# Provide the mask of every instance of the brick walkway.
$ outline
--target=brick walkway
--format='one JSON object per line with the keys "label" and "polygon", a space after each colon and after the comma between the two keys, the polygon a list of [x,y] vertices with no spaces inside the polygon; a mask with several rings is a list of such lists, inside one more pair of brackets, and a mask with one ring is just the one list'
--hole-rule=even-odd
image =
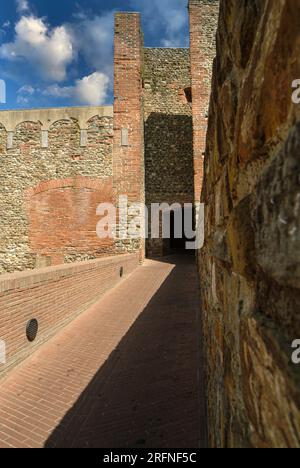
{"label": "brick walkway", "polygon": [[160,448],[193,448],[205,446],[204,402],[199,354],[199,301],[196,283],[196,271],[192,257],[169,257],[164,261],[148,261],[101,300],[67,327],[0,383],[0,448],[11,447],[86,447],[119,448],[135,447]]}

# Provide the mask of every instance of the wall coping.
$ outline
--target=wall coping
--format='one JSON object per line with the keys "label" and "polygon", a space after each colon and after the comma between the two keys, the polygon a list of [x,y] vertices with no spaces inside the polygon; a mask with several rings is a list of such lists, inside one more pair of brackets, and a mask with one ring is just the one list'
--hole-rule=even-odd
{"label": "wall coping", "polygon": [[21,272],[7,273],[0,275],[0,294],[3,294],[9,291],[14,290],[30,288],[34,287],[39,284],[46,282],[57,281],[64,277],[68,277],[98,268],[105,265],[121,263],[124,261],[129,260],[136,257],[139,261],[139,253],[138,253],[116,255],[83,262],[78,262],[69,264],[65,264],[47,267],[34,270],[30,270]]}
{"label": "wall coping", "polygon": [[156,51],[169,51],[167,50],[176,51],[180,51],[189,52],[190,48],[188,47],[150,47],[144,46],[143,48],[148,51],[148,50],[151,51],[151,50]]}
{"label": "wall coping", "polygon": [[14,131],[19,124],[26,122],[40,122],[42,126],[42,130],[49,130],[54,123],[61,120],[68,120],[72,118],[77,120],[80,127],[80,129],[87,129],[89,120],[96,116],[113,118],[113,106],[98,106],[96,107],[76,107],[54,108],[27,109],[11,110],[4,110],[0,111],[0,123],[5,127],[6,131]]}

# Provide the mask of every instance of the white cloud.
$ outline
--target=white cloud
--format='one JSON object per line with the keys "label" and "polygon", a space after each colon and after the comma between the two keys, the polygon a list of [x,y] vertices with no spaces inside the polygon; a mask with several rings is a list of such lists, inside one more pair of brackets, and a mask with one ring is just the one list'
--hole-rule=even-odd
{"label": "white cloud", "polygon": [[[20,15],[15,27],[15,36],[12,42],[0,44],[0,58],[11,62],[10,71],[17,82],[22,76],[36,83],[35,89],[28,85],[22,87],[17,94],[19,102],[26,104],[30,101],[38,102],[39,97],[46,96],[58,99],[66,99],[72,102],[85,105],[102,105],[105,101],[112,88],[113,80],[113,47],[114,11],[109,11],[100,15],[88,16],[84,10],[72,18],[72,22],[55,27],[50,26],[45,18],[39,18],[33,14],[28,0],[16,0],[17,9]],[[154,0],[148,1],[130,0],[130,5],[142,14],[145,32],[152,33],[153,38],[157,38],[157,46],[171,47],[188,46],[187,24],[188,20],[187,7],[187,0]],[[75,61],[78,56],[85,62],[89,69],[97,71],[74,82],[77,65]],[[48,82],[49,86],[45,88],[41,85],[40,78]],[[72,64],[72,77],[68,76],[68,71]],[[4,36],[7,23],[0,32]],[[68,84],[64,86],[65,79]]]}
{"label": "white cloud", "polygon": [[187,0],[154,0],[141,2],[140,0],[131,0],[132,6],[141,12],[146,26],[152,33],[164,31],[164,34],[159,45],[166,47],[177,47],[188,46],[188,36],[186,32],[188,21]]}
{"label": "white cloud", "polygon": [[16,0],[16,5],[18,14],[19,13],[24,13],[29,11],[30,9],[29,5],[28,0]]}
{"label": "white cloud", "polygon": [[71,98],[72,96],[74,87],[70,86],[66,86],[64,87],[60,86],[57,84],[53,84],[45,89],[45,90],[41,93],[46,96],[50,96],[56,98]]}
{"label": "white cloud", "polygon": [[61,81],[65,79],[67,67],[72,61],[75,54],[70,35],[65,26],[56,27],[51,29],[43,19],[31,16],[22,16],[15,27],[15,38],[14,42],[3,44],[0,48],[0,57],[9,60],[14,61],[22,59],[31,65],[41,76],[45,80]]}
{"label": "white cloud", "polygon": [[56,84],[50,86],[43,91],[43,95],[59,98],[65,98],[74,100],[77,103],[85,105],[92,105],[96,106],[104,104],[107,96],[109,83],[109,77],[103,73],[99,72],[94,72],[94,73],[76,81],[74,86],[70,86],[62,87]]}
{"label": "white cloud", "polygon": [[5,21],[2,25],[1,27],[0,25],[0,43],[1,43],[3,39],[2,39],[7,33],[7,31],[10,26],[10,21],[6,20],[8,21]]}
{"label": "white cloud", "polygon": [[108,76],[100,72],[96,72],[88,76],[87,76],[80,80],[77,80],[75,87],[75,96],[79,102],[84,104],[95,105],[102,105],[105,101],[107,94],[108,86],[110,81]]}
{"label": "white cloud", "polygon": [[24,96],[20,96],[20,94],[17,98],[17,103],[21,105],[27,106],[29,103],[29,98]]}
{"label": "white cloud", "polygon": [[30,85],[25,85],[18,89],[17,94],[17,103],[26,107],[28,106],[34,96],[39,90],[37,88],[37,90]]}
{"label": "white cloud", "polygon": [[113,72],[113,50],[114,28],[114,12],[111,11],[102,15],[91,18],[86,17],[83,13],[78,16],[79,21],[77,23],[69,24],[67,29],[72,39],[73,44],[77,51],[81,53],[88,65],[97,70],[101,70],[107,75],[112,76]]}
{"label": "white cloud", "polygon": [[17,92],[19,94],[33,95],[35,93],[35,89],[30,85],[25,85],[21,87]]}

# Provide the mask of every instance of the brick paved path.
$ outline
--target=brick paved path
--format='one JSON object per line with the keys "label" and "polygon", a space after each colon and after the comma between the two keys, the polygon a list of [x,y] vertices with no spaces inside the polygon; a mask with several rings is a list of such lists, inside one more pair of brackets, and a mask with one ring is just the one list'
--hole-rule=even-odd
{"label": "brick paved path", "polygon": [[164,261],[148,261],[85,313],[78,318],[44,346],[0,383],[0,447],[93,447],[116,448],[136,447],[159,448],[180,448],[205,446],[205,429],[203,384],[199,367],[199,302],[196,277],[196,270],[192,257],[167,257]]}

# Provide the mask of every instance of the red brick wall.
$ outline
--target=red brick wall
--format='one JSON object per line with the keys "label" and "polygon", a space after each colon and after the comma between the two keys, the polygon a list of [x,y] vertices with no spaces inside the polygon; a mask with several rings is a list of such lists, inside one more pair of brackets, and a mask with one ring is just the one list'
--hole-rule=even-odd
{"label": "red brick wall", "polygon": [[115,203],[112,185],[112,177],[104,180],[84,177],[72,178],[42,182],[35,188],[27,190],[27,209],[29,221],[29,239],[31,251],[38,255],[41,266],[43,261],[51,265],[59,264],[77,260],[88,260],[114,252],[114,240],[109,238],[105,239],[99,239],[96,232],[96,225],[100,219],[96,212],[99,203]]}
{"label": "red brick wall", "polygon": [[[136,13],[117,13],[115,17],[115,44],[114,67],[114,130],[113,163],[114,187],[118,194],[128,196],[129,202],[139,202],[144,201],[144,156],[142,98],[142,38],[140,22],[140,15]],[[143,257],[144,242],[132,241],[123,245],[128,251],[140,250]],[[122,141],[122,132],[128,134],[128,141]]]}
{"label": "red brick wall", "polygon": [[191,66],[193,113],[194,157],[195,191],[195,201],[199,203],[201,194],[203,177],[203,166],[206,142],[207,124],[208,111],[211,87],[211,82],[212,66],[215,55],[215,35],[217,26],[219,7],[219,0],[189,0],[190,32],[190,44]]}
{"label": "red brick wall", "polygon": [[[95,302],[108,290],[117,284],[120,280],[120,267],[124,268],[124,275],[131,273],[137,266],[139,262],[139,254],[128,254],[69,265],[64,265],[42,269],[35,271],[0,275],[0,309],[1,313],[0,334],[0,339],[5,341],[7,353],[7,363],[4,365],[0,363],[0,377],[14,366],[22,361],[60,329]],[[36,318],[39,323],[39,331],[36,341],[29,343],[26,337],[26,324],[31,318]]]}

